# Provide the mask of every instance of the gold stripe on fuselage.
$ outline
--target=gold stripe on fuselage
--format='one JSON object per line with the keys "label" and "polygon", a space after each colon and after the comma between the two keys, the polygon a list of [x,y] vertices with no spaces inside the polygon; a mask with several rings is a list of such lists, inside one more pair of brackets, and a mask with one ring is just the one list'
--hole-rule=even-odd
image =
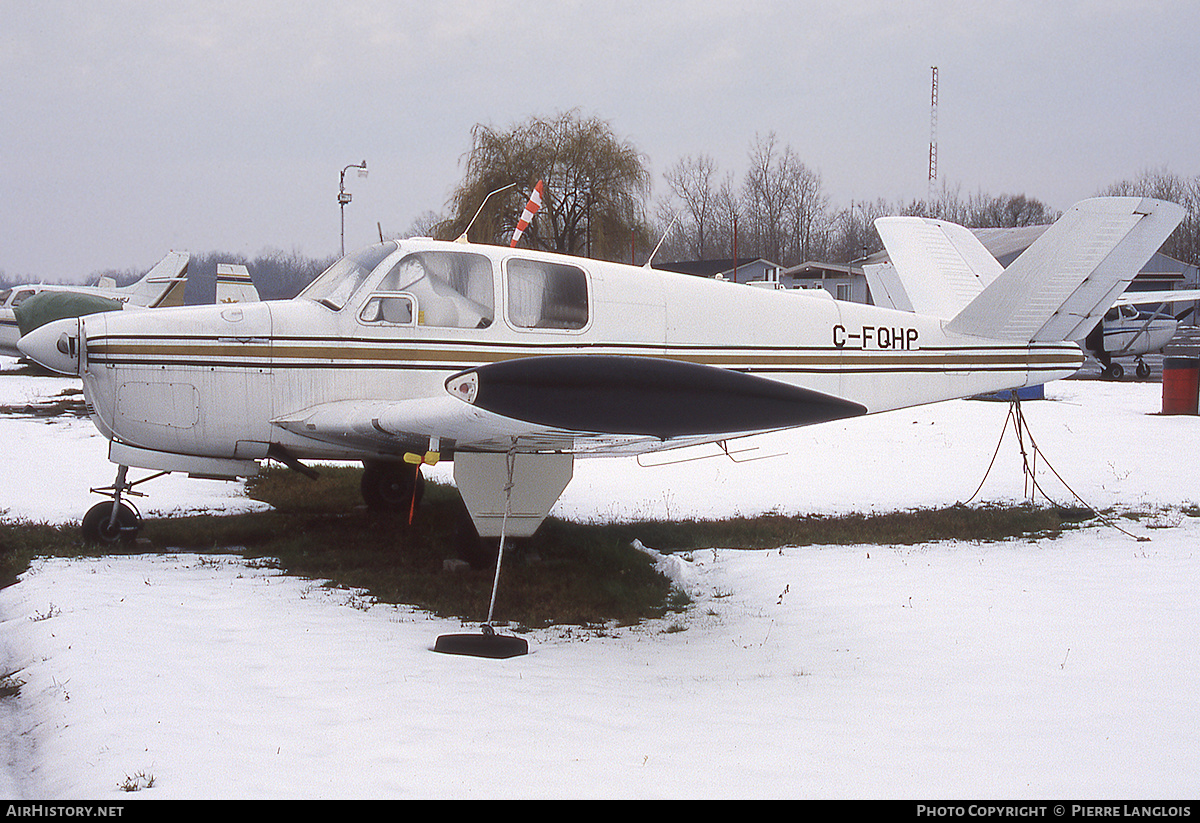
{"label": "gold stripe on fuselage", "polygon": [[407,363],[444,365],[451,370],[517,358],[569,354],[606,354],[669,359],[718,367],[757,370],[818,370],[822,371],[928,369],[955,371],[970,369],[1057,369],[1077,367],[1083,362],[1079,350],[1060,346],[1028,346],[899,350],[870,350],[839,348],[795,350],[748,347],[736,350],[699,346],[640,346],[603,344],[519,345],[465,343],[455,347],[414,345],[410,340],[393,344],[347,342],[336,344],[317,344],[205,341],[176,340],[172,341],[88,342],[89,359],[96,363],[126,366],[167,366],[218,365],[231,368],[298,367],[314,363],[350,363],[388,367]]}

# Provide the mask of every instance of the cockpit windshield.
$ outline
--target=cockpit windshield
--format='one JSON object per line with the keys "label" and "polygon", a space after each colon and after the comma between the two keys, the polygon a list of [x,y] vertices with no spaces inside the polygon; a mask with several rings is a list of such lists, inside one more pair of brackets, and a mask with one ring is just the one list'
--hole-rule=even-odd
{"label": "cockpit windshield", "polygon": [[301,292],[299,296],[319,302],[336,311],[342,308],[376,266],[397,249],[398,245],[394,240],[367,247],[344,257],[335,263]]}

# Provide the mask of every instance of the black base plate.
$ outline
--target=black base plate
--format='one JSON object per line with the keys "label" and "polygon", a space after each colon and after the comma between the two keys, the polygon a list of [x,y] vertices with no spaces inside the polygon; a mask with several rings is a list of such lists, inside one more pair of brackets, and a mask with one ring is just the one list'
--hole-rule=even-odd
{"label": "black base plate", "polygon": [[488,633],[442,635],[438,637],[433,650],[442,653],[501,659],[528,654],[528,642],[522,638]]}

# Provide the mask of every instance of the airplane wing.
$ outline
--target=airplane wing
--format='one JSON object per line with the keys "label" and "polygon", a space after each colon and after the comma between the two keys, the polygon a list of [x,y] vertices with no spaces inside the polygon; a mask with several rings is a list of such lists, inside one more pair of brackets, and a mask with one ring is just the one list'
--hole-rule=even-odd
{"label": "airplane wing", "polygon": [[447,379],[445,396],[405,400],[347,401],[325,404],[275,419],[272,423],[293,433],[325,441],[370,446],[384,453],[402,450],[423,453],[432,439],[449,448],[466,451],[507,451],[515,439],[521,451],[561,451],[581,454],[602,449],[632,454],[861,415],[867,410],[859,404],[762,377],[715,367],[666,359],[604,355],[561,355],[510,359],[469,369]]}
{"label": "airplane wing", "polygon": [[1143,305],[1183,302],[1191,302],[1200,300],[1200,289],[1188,290],[1136,291],[1125,291],[1112,305]]}
{"label": "airplane wing", "polygon": [[654,448],[653,438],[564,431],[504,418],[473,407],[449,395],[438,398],[420,398],[404,400],[342,401],[318,405],[273,419],[273,424],[295,434],[328,443],[376,450],[379,455],[423,454],[427,451],[449,451],[506,452],[516,440],[522,452],[551,452],[584,453],[603,450],[624,451],[634,454]]}

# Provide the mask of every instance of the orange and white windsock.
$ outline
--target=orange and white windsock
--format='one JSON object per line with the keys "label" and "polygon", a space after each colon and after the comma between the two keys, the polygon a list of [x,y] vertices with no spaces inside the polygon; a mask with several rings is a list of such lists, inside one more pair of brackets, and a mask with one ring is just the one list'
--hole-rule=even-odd
{"label": "orange and white windsock", "polygon": [[509,247],[515,247],[526,228],[527,228],[542,205],[543,181],[539,180],[536,185],[515,229]]}

